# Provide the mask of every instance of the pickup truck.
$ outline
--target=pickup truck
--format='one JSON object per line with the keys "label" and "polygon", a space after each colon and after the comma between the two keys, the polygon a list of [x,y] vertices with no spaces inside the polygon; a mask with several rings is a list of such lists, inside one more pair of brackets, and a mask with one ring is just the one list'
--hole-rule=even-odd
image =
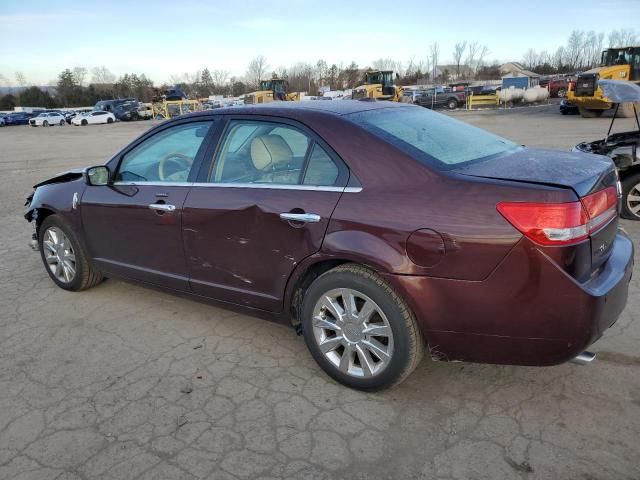
{"label": "pickup truck", "polygon": [[439,89],[437,90],[432,88],[425,91],[422,95],[415,98],[414,103],[427,108],[443,108],[445,107],[452,110],[465,105],[466,97],[464,91],[452,91],[448,89]]}

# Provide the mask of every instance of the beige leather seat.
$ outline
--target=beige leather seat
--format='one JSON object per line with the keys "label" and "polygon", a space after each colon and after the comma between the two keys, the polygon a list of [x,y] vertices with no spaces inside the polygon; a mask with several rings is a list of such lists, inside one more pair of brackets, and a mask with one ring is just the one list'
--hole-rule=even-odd
{"label": "beige leather seat", "polygon": [[299,172],[288,171],[287,167],[293,158],[293,153],[291,149],[284,139],[280,135],[272,134],[258,136],[252,140],[250,148],[251,152],[251,159],[254,166],[260,173],[255,182],[290,184],[294,184],[298,182]]}
{"label": "beige leather seat", "polygon": [[290,162],[293,157],[293,153],[289,146],[280,135],[269,134],[254,138],[251,143],[251,159],[255,168],[261,171],[267,171],[272,168],[277,164]]}

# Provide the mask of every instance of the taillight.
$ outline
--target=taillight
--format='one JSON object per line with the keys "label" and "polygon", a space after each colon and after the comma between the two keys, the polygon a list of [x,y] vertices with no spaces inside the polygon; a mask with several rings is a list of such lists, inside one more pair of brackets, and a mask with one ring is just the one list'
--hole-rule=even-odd
{"label": "taillight", "polygon": [[617,216],[617,196],[615,187],[610,187],[584,197],[580,201],[564,203],[542,203],[502,202],[497,205],[497,210],[517,229],[526,236],[538,244],[548,246],[566,245],[578,243],[606,224],[613,218]]}

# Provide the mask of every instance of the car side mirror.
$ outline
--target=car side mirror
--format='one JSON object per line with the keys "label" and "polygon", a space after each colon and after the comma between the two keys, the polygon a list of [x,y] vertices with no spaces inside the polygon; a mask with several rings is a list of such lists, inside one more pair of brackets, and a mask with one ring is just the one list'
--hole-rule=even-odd
{"label": "car side mirror", "polygon": [[108,185],[110,177],[110,172],[107,166],[96,166],[95,167],[91,167],[86,170],[86,180],[88,185],[95,186],[101,186]]}

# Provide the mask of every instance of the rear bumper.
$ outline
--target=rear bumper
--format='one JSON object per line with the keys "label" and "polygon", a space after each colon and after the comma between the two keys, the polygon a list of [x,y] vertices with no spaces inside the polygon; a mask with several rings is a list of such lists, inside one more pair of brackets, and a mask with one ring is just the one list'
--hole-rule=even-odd
{"label": "rear bumper", "polygon": [[634,246],[624,233],[618,232],[610,257],[597,274],[582,285],[564,272],[529,242],[520,242],[487,279],[478,282],[441,279],[418,276],[386,275],[388,280],[410,304],[429,343],[432,355],[443,360],[454,360],[487,363],[540,366],[558,364],[573,358],[602,336],[603,332],[615,322],[625,307],[633,266]]}

